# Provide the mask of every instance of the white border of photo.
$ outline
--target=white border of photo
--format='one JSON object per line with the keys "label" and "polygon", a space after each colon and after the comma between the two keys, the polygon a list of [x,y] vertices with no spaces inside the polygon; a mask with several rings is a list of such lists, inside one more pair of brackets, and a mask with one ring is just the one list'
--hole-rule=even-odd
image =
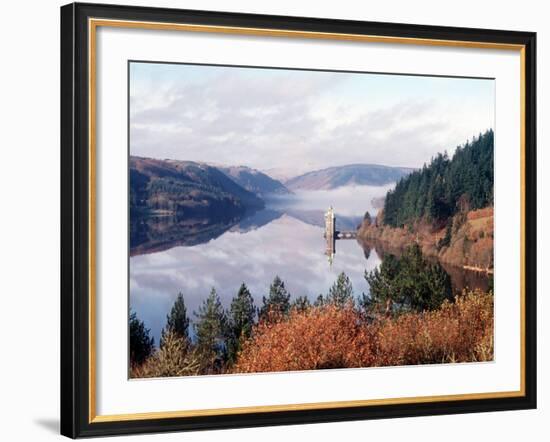
{"label": "white border of photo", "polygon": [[[102,415],[344,401],[512,391],[520,390],[520,79],[520,54],[515,51],[376,43],[284,38],[100,27],[97,31],[97,280],[96,306],[97,414]],[[495,158],[495,358],[493,362],[255,374],[128,380],[128,191],[127,86],[129,60],[364,71],[369,72],[496,78]]]}

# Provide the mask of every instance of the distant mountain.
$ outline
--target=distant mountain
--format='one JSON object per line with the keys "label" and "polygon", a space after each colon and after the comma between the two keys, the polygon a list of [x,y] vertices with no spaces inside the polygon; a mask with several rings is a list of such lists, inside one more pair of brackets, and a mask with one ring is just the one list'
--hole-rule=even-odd
{"label": "distant mountain", "polygon": [[234,181],[245,189],[261,197],[271,194],[286,194],[290,193],[289,191],[282,183],[259,171],[245,166],[235,166],[231,167],[216,167]]}
{"label": "distant mountain", "polygon": [[294,176],[296,176],[296,174],[291,172],[286,168],[280,168],[277,167],[273,168],[263,169],[262,171],[270,177],[283,183],[288,180]]}
{"label": "distant mountain", "polygon": [[393,167],[380,165],[366,164],[354,164],[352,165],[338,166],[316,171],[309,172],[303,175],[289,179],[283,184],[292,190],[329,190],[344,186],[355,185],[368,185],[379,186],[398,181],[402,177],[410,173],[415,169],[402,167]]}
{"label": "distant mountain", "polygon": [[173,214],[191,216],[215,216],[219,218],[231,218],[252,209],[258,209],[263,207],[264,203],[262,199],[242,187],[216,168],[206,164],[187,161],[163,160],[135,157],[130,157],[130,209],[135,213]]}

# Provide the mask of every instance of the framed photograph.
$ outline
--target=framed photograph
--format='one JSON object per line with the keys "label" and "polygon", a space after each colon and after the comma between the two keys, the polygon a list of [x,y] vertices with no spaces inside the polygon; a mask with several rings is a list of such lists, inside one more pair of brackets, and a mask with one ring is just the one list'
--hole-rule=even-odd
{"label": "framed photograph", "polygon": [[72,4],[61,7],[61,433],[73,437],[290,424],[536,408],[536,250],[535,33],[91,4]]}

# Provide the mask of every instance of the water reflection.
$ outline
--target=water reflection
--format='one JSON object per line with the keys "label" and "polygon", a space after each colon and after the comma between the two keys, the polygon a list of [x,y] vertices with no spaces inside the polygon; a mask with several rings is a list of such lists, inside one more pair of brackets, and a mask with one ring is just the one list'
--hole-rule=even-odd
{"label": "water reflection", "polygon": [[[486,273],[482,272],[468,270],[441,262],[439,263],[449,275],[451,279],[453,293],[461,293],[463,289],[479,289],[486,292],[489,288],[489,277]],[[379,258],[383,260],[386,255],[391,254],[399,257],[405,250],[401,248],[389,247],[388,244],[375,241],[365,241],[358,239],[361,246],[365,251],[365,255],[367,258],[367,251],[374,250]],[[424,257],[429,261],[436,261],[436,258]]]}
{"label": "water reflection", "polygon": [[236,226],[216,238],[194,246],[176,247],[157,253],[134,255],[131,259],[130,286],[132,307],[151,330],[157,341],[168,312],[179,290],[183,293],[189,311],[196,311],[213,286],[217,289],[223,304],[227,307],[242,282],[246,283],[255,299],[257,305],[261,305],[262,297],[268,294],[270,284],[276,275],[280,275],[293,298],[304,294],[313,300],[321,293],[326,293],[340,272],[344,271],[350,277],[356,293],[368,292],[368,286],[363,276],[365,269],[374,269],[381,263],[378,255],[372,252],[366,261],[361,248],[356,241],[343,241],[339,243],[338,258],[330,267],[324,254],[325,241],[321,227],[311,225],[288,215],[284,215],[259,228],[243,232]]}
{"label": "water reflection", "polygon": [[280,276],[293,297],[307,295],[312,301],[321,293],[327,293],[339,273],[343,271],[350,277],[357,295],[368,291],[368,286],[363,276],[365,269],[375,269],[381,262],[374,252],[366,260],[362,249],[356,241],[341,241],[338,246],[338,257],[330,267],[324,254],[326,243],[323,236],[324,214],[328,206],[337,202],[338,212],[338,229],[354,230],[361,221],[365,210],[375,213],[370,200],[385,194],[389,187],[356,186],[332,191],[310,192],[298,192],[290,196],[269,199],[264,210],[247,214],[243,218],[211,219],[179,219],[174,217],[132,218],[130,245],[130,305],[151,330],[157,342],[167,314],[179,291],[183,293],[189,312],[195,311],[214,286],[218,292],[226,308],[242,282],[247,284],[258,306],[268,293],[270,284],[276,275]]}
{"label": "water reflection", "polygon": [[[319,294],[326,294],[340,272],[345,272],[352,282],[356,296],[369,291],[364,275],[365,270],[372,270],[381,264],[381,256],[388,252],[378,245],[361,243],[355,240],[337,241],[337,253],[331,266],[327,260],[324,234],[324,213],[331,203],[336,207],[336,225],[338,230],[354,230],[360,222],[365,210],[376,213],[370,202],[372,198],[386,194],[386,187],[374,188],[353,188],[355,200],[343,198],[349,191],[338,191],[341,201],[327,191],[311,200],[309,195],[299,194],[289,198],[270,201],[266,209],[238,218],[216,219],[180,219],[173,217],[132,218],[130,244],[130,306],[151,330],[157,344],[168,313],[179,291],[183,294],[192,321],[193,314],[214,286],[227,309],[242,282],[246,282],[258,307],[267,293],[275,275],[281,276],[293,298],[304,295],[314,301]],[[451,273],[454,285],[468,285],[466,272]]]}

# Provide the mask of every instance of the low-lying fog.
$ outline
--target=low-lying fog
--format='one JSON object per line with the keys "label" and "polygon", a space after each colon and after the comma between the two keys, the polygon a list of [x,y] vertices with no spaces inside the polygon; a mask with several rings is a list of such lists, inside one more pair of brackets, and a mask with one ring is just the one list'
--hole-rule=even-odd
{"label": "low-lying fog", "polygon": [[274,209],[293,209],[305,211],[314,211],[321,210],[325,211],[332,205],[337,215],[354,217],[363,215],[368,210],[373,216],[378,210],[372,206],[372,199],[382,197],[391,189],[395,186],[395,182],[384,186],[347,186],[329,190],[299,190],[290,195],[272,197],[267,199],[267,206]]}

